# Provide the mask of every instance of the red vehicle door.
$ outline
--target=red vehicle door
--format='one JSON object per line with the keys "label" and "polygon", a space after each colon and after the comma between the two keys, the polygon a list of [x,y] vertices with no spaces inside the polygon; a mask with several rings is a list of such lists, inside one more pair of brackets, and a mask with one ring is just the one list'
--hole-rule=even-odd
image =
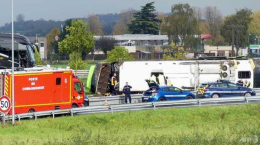
{"label": "red vehicle door", "polygon": [[54,97],[54,102],[57,103],[61,103],[63,101],[62,98],[62,87],[63,83],[62,81],[63,73],[61,72],[55,72],[54,75],[54,95],[53,99]]}

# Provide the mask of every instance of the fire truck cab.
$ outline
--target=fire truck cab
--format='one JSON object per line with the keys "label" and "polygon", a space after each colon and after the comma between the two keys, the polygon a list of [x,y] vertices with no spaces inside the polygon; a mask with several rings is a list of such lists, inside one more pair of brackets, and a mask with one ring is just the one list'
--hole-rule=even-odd
{"label": "fire truck cab", "polygon": [[[54,110],[59,109],[66,109],[78,107],[83,107],[84,99],[85,96],[82,82],[74,75],[72,69],[56,69],[48,67],[35,67],[33,68],[24,68],[16,69],[14,73],[14,82],[15,110],[15,114],[31,112],[40,111]],[[9,97],[12,102],[12,75],[11,70],[7,69],[5,70],[1,70],[0,79],[0,85],[1,83],[0,91],[1,95],[5,95]],[[10,110],[9,114],[13,113]]]}

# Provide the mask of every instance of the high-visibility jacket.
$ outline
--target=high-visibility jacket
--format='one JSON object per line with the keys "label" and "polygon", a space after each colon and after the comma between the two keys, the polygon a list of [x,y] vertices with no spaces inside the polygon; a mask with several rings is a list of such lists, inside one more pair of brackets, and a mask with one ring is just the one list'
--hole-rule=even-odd
{"label": "high-visibility jacket", "polygon": [[113,76],[111,79],[111,85],[114,86],[117,84],[117,80],[116,77]]}
{"label": "high-visibility jacket", "polygon": [[250,87],[250,85],[251,85],[249,81],[245,81],[244,83],[244,87]]}
{"label": "high-visibility jacket", "polygon": [[159,75],[159,78],[158,76],[160,86],[164,86],[165,84],[165,80],[163,75]]}
{"label": "high-visibility jacket", "polygon": [[168,86],[172,86],[172,84],[170,80],[168,79],[166,80],[167,84],[166,85]]}
{"label": "high-visibility jacket", "polygon": [[150,79],[150,81],[154,81],[156,84],[157,80],[156,82],[156,78],[153,74]]}

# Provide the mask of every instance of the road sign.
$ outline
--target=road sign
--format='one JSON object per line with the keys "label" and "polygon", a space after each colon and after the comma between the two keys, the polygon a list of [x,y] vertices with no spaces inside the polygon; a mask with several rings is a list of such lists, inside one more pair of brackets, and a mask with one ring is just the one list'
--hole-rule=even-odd
{"label": "road sign", "polygon": [[9,112],[9,111],[11,107],[11,103],[9,97],[5,96],[2,96],[0,99],[0,112],[5,113]]}

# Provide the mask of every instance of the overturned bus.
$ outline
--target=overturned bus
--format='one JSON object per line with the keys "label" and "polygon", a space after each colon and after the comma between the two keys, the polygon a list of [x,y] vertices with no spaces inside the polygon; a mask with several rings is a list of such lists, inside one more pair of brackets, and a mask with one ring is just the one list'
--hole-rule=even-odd
{"label": "overturned bus", "polygon": [[[34,50],[32,45],[27,37],[18,34],[14,34],[14,67],[22,67],[27,68],[34,67],[35,65],[35,63]],[[12,34],[0,34],[0,69],[7,69],[12,67]]]}

